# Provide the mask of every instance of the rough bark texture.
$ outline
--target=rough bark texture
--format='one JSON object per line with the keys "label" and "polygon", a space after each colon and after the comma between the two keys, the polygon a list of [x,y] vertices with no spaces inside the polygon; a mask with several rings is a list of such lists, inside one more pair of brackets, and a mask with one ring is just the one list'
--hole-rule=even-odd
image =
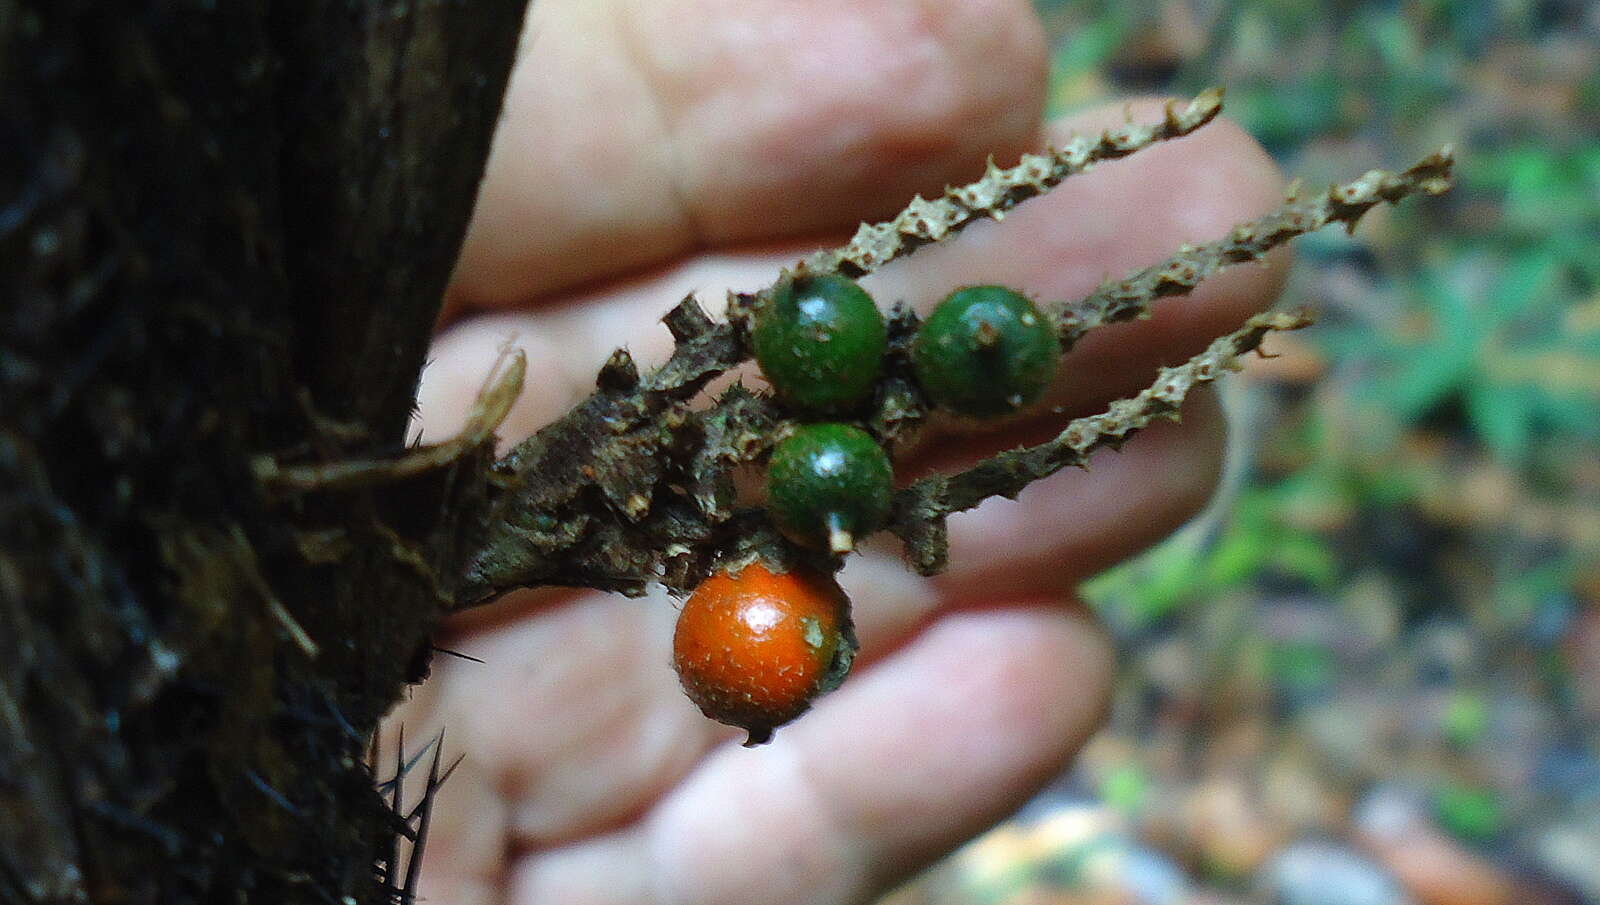
{"label": "rough bark texture", "polygon": [[253,462],[317,462],[398,452],[430,328],[472,201],[519,33],[522,1],[366,0],[76,2],[0,0],[0,609],[0,902],[383,902],[391,896],[377,874],[395,828],[362,757],[371,728],[426,662],[427,638],[452,591],[447,578],[481,522],[485,449],[480,445],[452,466],[376,487],[306,495],[265,492]]}

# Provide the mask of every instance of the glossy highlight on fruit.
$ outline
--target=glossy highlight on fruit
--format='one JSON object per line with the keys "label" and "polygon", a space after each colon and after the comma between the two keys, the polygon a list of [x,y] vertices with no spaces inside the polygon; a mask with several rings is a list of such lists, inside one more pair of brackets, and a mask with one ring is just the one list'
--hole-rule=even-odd
{"label": "glossy highlight on fruit", "polygon": [[793,407],[823,413],[841,413],[866,401],[880,372],[887,344],[886,322],[870,296],[854,281],[832,273],[782,280],[775,289],[770,303],[758,313],[752,336],[756,361],[780,398]]}
{"label": "glossy highlight on fruit", "polygon": [[773,729],[800,716],[817,696],[838,686],[848,671],[856,649],[847,597],[829,573],[798,567],[779,574],[758,560],[735,572],[719,572],[702,583],[687,600],[679,614],[674,639],[674,666],[686,693],[708,718],[746,729],[748,747],[769,741]]}
{"label": "glossy highlight on fruit", "polygon": [[1001,286],[975,286],[956,290],[940,303],[919,330],[911,353],[917,380],[935,403],[958,413],[978,418],[1009,414],[1036,400],[1053,377],[1061,350],[1049,320],[1025,296]]}
{"label": "glossy highlight on fruit", "polygon": [[858,539],[882,527],[890,512],[893,489],[892,467],[887,455],[870,435],[858,428],[838,422],[803,425],[776,446],[767,468],[768,509],[773,521],[786,536],[802,545],[842,554],[850,552]]}

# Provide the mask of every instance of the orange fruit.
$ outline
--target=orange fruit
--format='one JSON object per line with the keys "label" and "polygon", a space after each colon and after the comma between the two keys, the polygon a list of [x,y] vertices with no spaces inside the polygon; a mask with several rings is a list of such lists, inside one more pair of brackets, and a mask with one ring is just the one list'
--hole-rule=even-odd
{"label": "orange fruit", "polygon": [[769,741],[773,729],[800,716],[817,696],[836,687],[847,673],[856,648],[849,612],[849,601],[831,574],[800,566],[777,573],[758,560],[735,572],[718,572],[702,583],[681,607],[674,637],[674,665],[686,694],[709,718],[747,730],[746,747]]}

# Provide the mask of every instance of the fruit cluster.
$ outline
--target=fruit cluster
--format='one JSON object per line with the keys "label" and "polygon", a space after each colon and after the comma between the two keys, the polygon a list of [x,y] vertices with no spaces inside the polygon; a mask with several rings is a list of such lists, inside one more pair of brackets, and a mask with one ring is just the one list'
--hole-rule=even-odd
{"label": "fruit cluster", "polygon": [[[1036,400],[1053,377],[1060,349],[1052,325],[1024,295],[1000,286],[973,286],[954,291],[938,305],[916,335],[910,352],[915,377],[932,403],[958,414],[979,418],[1007,415]],[[859,410],[877,386],[888,344],[884,318],[871,297],[856,282],[833,273],[784,279],[757,318],[752,337],[756,359],[780,399],[803,415],[827,418]],[[774,523],[794,542],[840,555],[852,551],[856,539],[881,528],[889,514],[893,473],[887,456],[867,432],[843,422],[824,421],[802,425],[775,447],[767,471],[768,504]]]}
{"label": "fruit cluster", "polygon": [[[874,300],[856,282],[835,273],[784,278],[757,317],[752,333],[755,358],[782,403],[809,419],[774,446],[766,472],[768,511],[776,527],[795,544],[841,556],[852,551],[858,539],[881,528],[890,516],[894,476],[888,455],[871,433],[837,419],[861,410],[878,385],[888,347],[887,325]],[[799,716],[817,696],[839,684],[855,651],[848,600],[828,572],[799,566],[777,573],[759,560],[735,572],[723,571],[702,583],[681,610],[674,642],[674,663],[686,692],[708,717],[747,729],[751,745],[766,741],[774,728]],[[959,414],[979,418],[1011,414],[1037,399],[1053,377],[1060,349],[1050,322],[1025,296],[1001,286],[973,286],[954,291],[938,305],[912,340],[912,371],[931,403]]]}

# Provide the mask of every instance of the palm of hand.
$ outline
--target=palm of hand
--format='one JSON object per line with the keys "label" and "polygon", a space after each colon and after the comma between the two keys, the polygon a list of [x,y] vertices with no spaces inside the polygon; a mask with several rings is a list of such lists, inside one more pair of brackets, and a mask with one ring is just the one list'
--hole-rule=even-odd
{"label": "palm of hand", "polygon": [[[439,643],[487,662],[436,658],[434,675],[388,723],[415,741],[446,727],[448,748],[467,757],[436,803],[419,894],[447,903],[862,902],[1009,812],[1061,769],[1091,731],[1108,695],[1111,653],[1072,595],[1076,582],[1165,535],[1206,501],[1219,470],[1222,425],[1206,395],[1186,407],[1184,424],[1153,427],[1121,453],[951,520],[951,571],[929,580],[905,571],[891,542],[873,541],[843,572],[864,649],[852,678],[764,749],[740,749],[740,732],[706,721],[682,695],[668,662],[674,603],[552,589],[516,594],[451,626]],[[508,333],[529,353],[528,392],[501,433],[514,440],[553,418],[585,393],[610,348],[626,343],[642,365],[661,360],[671,341],[654,319],[689,290],[711,306],[726,288],[756,289],[804,251],[924,193],[973,177],[988,152],[1002,158],[1048,137],[1120,122],[1119,108],[1040,127],[1044,48],[1030,5],[1015,1],[816,5],[800,15],[784,0],[713,9],[703,0],[675,0],[632,9],[584,0],[544,0],[532,10],[519,66],[451,299],[455,315],[476,308],[439,337],[419,395],[426,434],[451,434]],[[1271,208],[1277,200],[1276,170],[1249,138],[1222,121],[1190,138],[1079,178],[1006,218],[876,273],[865,282],[881,302],[905,299],[925,309],[952,287],[995,281],[1047,298],[1077,298],[1101,281]],[[1063,361],[1050,403],[1071,415],[1140,388],[1158,364],[1179,361],[1272,300],[1282,264],[1222,275],[1150,320],[1093,333]],[[901,475],[950,467],[1042,431],[1025,424],[980,437],[944,424],[896,463]]]}

